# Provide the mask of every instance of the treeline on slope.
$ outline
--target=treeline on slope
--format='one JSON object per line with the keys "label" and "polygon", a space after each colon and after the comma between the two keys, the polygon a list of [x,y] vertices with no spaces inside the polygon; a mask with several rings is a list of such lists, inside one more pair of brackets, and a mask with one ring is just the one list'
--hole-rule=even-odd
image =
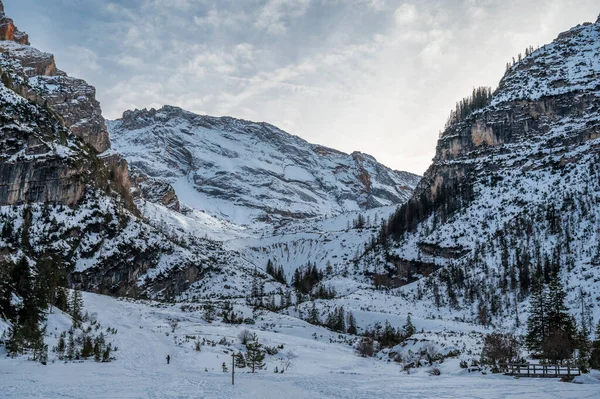
{"label": "treeline on slope", "polygon": [[[333,299],[337,294],[333,287],[323,285],[322,281],[326,275],[330,275],[334,272],[330,263],[328,263],[325,272],[319,269],[315,263],[308,262],[306,265],[300,267],[295,270],[290,284],[288,284],[282,266],[277,267],[272,260],[268,259],[266,272],[276,281],[285,286],[285,288],[280,288],[278,292],[265,293],[265,285],[264,276],[255,269],[252,274],[250,292],[246,299],[246,303],[256,309],[266,309],[272,311],[276,311],[311,300],[318,299]],[[280,298],[278,303],[276,297]]]}
{"label": "treeline on slope", "polygon": [[[471,319],[485,326],[496,327],[511,320],[517,328],[524,325],[520,312],[520,303],[529,298],[534,307],[531,312],[551,324],[539,326],[538,342],[529,348],[533,353],[547,361],[554,362],[569,361],[586,369],[585,356],[574,358],[574,354],[583,353],[589,348],[589,333],[593,328],[593,306],[599,300],[586,285],[598,278],[596,269],[600,262],[600,244],[595,237],[599,225],[600,183],[600,156],[596,154],[589,158],[589,166],[581,167],[571,166],[573,174],[569,175],[568,165],[551,171],[551,173],[567,175],[569,181],[578,181],[572,186],[575,190],[563,190],[555,197],[528,207],[503,224],[489,240],[475,244],[473,251],[463,258],[456,260],[418,284],[413,300],[430,299],[436,307],[448,307],[459,310],[471,309]],[[565,303],[562,299],[565,281],[569,283],[575,305],[570,311],[577,316],[575,322],[564,307]],[[574,291],[573,280],[563,280],[560,276],[569,276],[576,272],[580,286]],[[433,226],[424,224],[423,229],[429,232]],[[503,212],[502,207],[494,207],[494,212]],[[484,229],[489,221],[480,220]],[[454,235],[459,236],[461,231],[455,231]]]}
{"label": "treeline on slope", "polygon": [[[521,301],[529,294],[532,283],[542,272],[547,283],[554,268],[564,266],[565,272],[571,272],[575,266],[576,260],[582,257],[592,257],[600,265],[600,243],[589,245],[584,243],[600,223],[597,212],[600,199],[597,193],[600,188],[600,155],[596,154],[590,158],[588,167],[579,168],[572,164],[552,166],[549,170],[552,175],[567,176],[568,180],[583,179],[582,183],[557,193],[557,198],[533,204],[525,204],[524,211],[512,216],[511,222],[503,222],[488,242],[475,243],[474,250],[463,259],[451,262],[445,271],[440,271],[437,280],[442,283],[448,283],[448,295],[442,295],[450,299],[452,306],[456,307],[455,295],[464,299],[464,303],[467,307],[483,298],[495,309],[507,308],[506,302],[501,299],[507,292],[518,293],[517,301]],[[382,245],[385,254],[390,239],[401,241],[405,233],[414,231],[422,222],[422,236],[430,236],[446,220],[460,212],[473,197],[472,189],[463,185],[463,189],[441,190],[437,199],[432,203],[424,193],[402,206],[383,224],[376,242],[370,246]],[[464,234],[453,225],[449,225],[447,234],[458,237]],[[489,220],[476,220],[484,231],[489,228]],[[448,278],[452,274],[461,273],[466,276],[466,280]],[[469,270],[482,270],[485,276],[470,275]],[[490,211],[500,213],[505,212],[504,205]],[[511,190],[506,182],[504,187],[498,190]],[[590,226],[584,229],[579,227],[585,224]],[[500,293],[491,292],[500,287]]]}
{"label": "treeline on slope", "polygon": [[401,239],[405,233],[414,231],[419,224],[421,222],[433,215],[433,221],[434,225],[444,224],[457,210],[462,208],[472,201],[474,197],[472,184],[465,180],[460,181],[454,180],[445,183],[439,187],[434,198],[424,192],[417,196],[412,198],[401,206],[391,215],[387,221],[383,220],[380,231],[377,237],[377,243],[387,248],[389,239],[397,241]]}
{"label": "treeline on slope", "polygon": [[[437,308],[447,306],[454,309],[475,309],[474,320],[485,326],[491,325],[493,319],[512,317],[517,328],[523,323],[519,316],[519,303],[526,299],[539,284],[550,284],[553,278],[572,271],[575,263],[573,251],[600,253],[600,245],[595,248],[577,248],[572,239],[577,222],[581,216],[572,211],[556,212],[553,204],[543,212],[530,212],[520,214],[498,231],[494,239],[486,243],[477,244],[472,253],[460,262],[454,262],[418,284],[415,296],[417,300],[429,297]],[[592,302],[591,294],[581,288],[578,294],[583,305],[582,318],[590,327]],[[545,251],[542,243],[549,242],[550,236],[555,238],[555,246]]]}
{"label": "treeline on slope", "polygon": [[36,263],[33,270],[28,259],[22,255],[16,262],[6,260],[0,261],[0,315],[11,323],[9,333],[4,342],[9,355],[18,355],[30,350],[33,360],[47,361],[47,347],[44,343],[44,331],[40,326],[46,319],[46,310],[53,305],[58,305],[62,298],[60,294],[59,285],[65,283],[66,273],[59,258],[53,254],[43,254]]}
{"label": "treeline on slope", "polygon": [[[436,224],[444,223],[453,213],[472,200],[474,196],[472,184],[466,179],[459,180],[454,179],[445,182],[437,188],[436,193],[428,193],[424,191],[418,192],[392,214],[388,220],[382,223],[380,233],[377,238],[377,243],[386,246],[388,237],[399,241],[403,233],[414,231],[420,222],[433,215]],[[457,102],[455,108],[450,114],[446,123],[445,129],[463,121],[474,112],[487,106],[491,100],[493,95],[490,86],[473,88],[472,94]]]}
{"label": "treeline on slope", "polygon": [[[106,340],[99,324],[95,318],[83,313],[84,307],[81,293],[75,289],[69,299],[66,287],[66,272],[60,257],[55,254],[44,253],[33,266],[25,256],[20,257],[15,263],[5,260],[0,263],[0,316],[10,322],[8,333],[4,335],[0,341],[5,347],[9,356],[29,354],[31,360],[38,361],[45,365],[48,361],[48,347],[44,339],[47,332],[45,325],[49,313],[55,307],[70,315],[73,324],[68,332],[62,332],[58,338],[58,344],[53,349],[59,360],[76,360],[94,357],[96,361],[108,362],[112,360],[111,353],[114,349]],[[107,332],[117,333],[109,328]]]}
{"label": "treeline on slope", "polygon": [[[510,71],[513,66],[522,61],[524,57],[523,57],[522,53],[518,53],[516,60],[514,56],[512,58],[512,62],[507,62],[505,75]],[[525,57],[527,57],[537,50],[533,46],[529,45],[525,50]],[[539,46],[536,48],[539,49]]]}
{"label": "treeline on slope", "polygon": [[577,367],[584,373],[589,372],[590,368],[600,369],[600,320],[596,326],[595,341],[591,341],[588,324],[582,321],[579,329],[575,319],[570,313],[565,303],[566,295],[562,282],[558,276],[553,275],[549,284],[539,281],[531,297],[526,336],[522,339],[511,334],[496,332],[485,336],[482,357],[483,363],[491,366],[494,372],[505,371],[507,363],[521,361],[521,349],[524,345],[530,352],[534,358],[540,359],[543,364],[566,365]]}
{"label": "treeline on slope", "polygon": [[470,115],[474,112],[488,105],[492,98],[492,91],[491,87],[483,86],[473,88],[472,94],[464,98],[456,103],[455,109],[451,111],[445,125],[445,130],[455,124],[465,120]]}
{"label": "treeline on slope", "polygon": [[[30,359],[46,363],[48,359],[48,347],[44,339],[46,333],[45,326],[49,312],[55,307],[72,316],[73,326],[68,332],[69,340],[64,347],[66,354],[57,351],[59,360],[78,360],[86,357],[90,339],[96,339],[90,328],[101,328],[99,323],[90,321],[87,312],[83,321],[83,304],[80,293],[75,290],[71,299],[67,296],[68,274],[73,268],[58,253],[40,249],[31,244],[31,229],[34,218],[31,206],[27,205],[22,208],[22,224],[17,230],[13,220],[2,215],[2,227],[0,231],[0,237],[6,249],[10,250],[19,249],[20,255],[15,262],[9,256],[0,260],[0,317],[10,322],[10,327],[2,342],[10,356],[30,354]],[[101,336],[99,341],[91,347],[96,352],[101,351],[100,361],[110,361],[112,348]],[[56,219],[51,217],[50,204],[43,204],[39,207],[42,222],[50,227],[49,232],[56,226]],[[88,323],[84,331],[84,323]],[[62,338],[66,340],[66,332]]]}

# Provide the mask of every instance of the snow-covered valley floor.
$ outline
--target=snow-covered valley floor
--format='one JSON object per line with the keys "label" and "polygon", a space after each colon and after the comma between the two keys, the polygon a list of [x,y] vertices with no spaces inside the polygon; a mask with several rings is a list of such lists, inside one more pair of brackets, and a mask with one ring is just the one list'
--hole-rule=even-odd
{"label": "snow-covered valley floor", "polygon": [[[110,338],[119,351],[114,352],[116,360],[110,363],[96,363],[90,360],[80,363],[51,362],[46,366],[22,358],[12,359],[0,355],[0,398],[11,398],[398,398],[599,398],[600,384],[565,384],[556,380],[521,379],[467,372],[459,368],[457,359],[448,360],[440,366],[441,376],[430,376],[423,367],[408,375],[396,363],[358,357],[348,344],[331,342],[337,335],[288,316],[268,314],[254,326],[232,326],[219,323],[208,324],[201,319],[201,312],[183,312],[179,306],[151,306],[147,304],[130,302],[93,294],[84,294],[86,310],[97,315],[102,325],[118,329],[118,333]],[[236,336],[245,328],[255,331],[264,345],[285,345],[279,354],[266,357],[266,369],[251,375],[246,369],[236,369],[236,384],[232,387],[230,373],[223,373],[222,362],[231,370],[231,351],[242,347]],[[68,327],[68,317],[58,311],[49,317],[47,333],[51,336]],[[219,342],[224,337],[228,344],[203,345],[200,352],[195,351],[193,337]],[[292,366],[283,374],[272,373],[275,367],[281,367],[284,357],[293,357]],[[180,320],[173,334],[169,321],[173,319]],[[165,357],[171,355],[171,363],[167,365]]]}

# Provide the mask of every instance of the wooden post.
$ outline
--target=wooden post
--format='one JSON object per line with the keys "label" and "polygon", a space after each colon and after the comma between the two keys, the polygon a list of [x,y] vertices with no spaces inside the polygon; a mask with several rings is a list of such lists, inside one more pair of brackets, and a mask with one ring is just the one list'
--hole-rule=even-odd
{"label": "wooden post", "polygon": [[232,354],[232,385],[234,385],[235,366],[235,350]]}
{"label": "wooden post", "polygon": [[570,366],[567,366],[568,373],[568,377],[570,377]]}

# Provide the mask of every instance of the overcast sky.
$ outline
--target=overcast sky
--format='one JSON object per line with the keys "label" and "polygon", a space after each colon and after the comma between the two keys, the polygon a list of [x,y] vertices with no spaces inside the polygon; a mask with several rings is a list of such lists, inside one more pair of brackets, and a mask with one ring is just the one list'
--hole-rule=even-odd
{"label": "overcast sky", "polygon": [[369,153],[390,167],[422,174],[433,157],[438,134],[455,102],[479,85],[496,86],[504,71],[506,62],[530,45],[541,45],[554,39],[558,33],[585,21],[595,21],[600,11],[598,0],[443,0],[402,1],[395,0],[4,0],[6,11],[20,29],[28,32],[33,46],[55,54],[58,66],[71,75],[83,78],[95,86],[106,118],[118,118],[126,109],[159,107],[165,104],[175,105],[198,113],[268,122],[310,141],[348,152],[357,151]]}

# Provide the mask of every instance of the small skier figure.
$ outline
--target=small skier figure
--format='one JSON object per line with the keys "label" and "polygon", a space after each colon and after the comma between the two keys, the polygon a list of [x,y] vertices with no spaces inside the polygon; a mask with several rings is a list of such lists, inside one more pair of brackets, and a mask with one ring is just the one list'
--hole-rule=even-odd
{"label": "small skier figure", "polygon": [[170,364],[170,355],[167,355],[166,360],[167,360],[167,364]]}

